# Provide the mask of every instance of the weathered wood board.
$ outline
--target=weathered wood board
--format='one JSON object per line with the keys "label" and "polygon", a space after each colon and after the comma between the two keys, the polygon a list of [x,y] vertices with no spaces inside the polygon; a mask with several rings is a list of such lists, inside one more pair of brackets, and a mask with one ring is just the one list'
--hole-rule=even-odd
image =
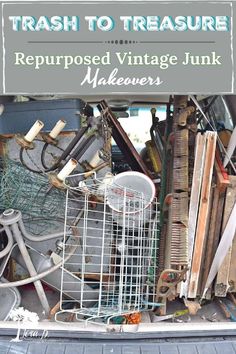
{"label": "weathered wood board", "polygon": [[[196,145],[194,167],[192,182],[189,210],[189,217],[188,240],[188,260],[189,264],[188,265],[190,269],[191,267],[193,250],[194,246],[194,242],[196,230],[198,210],[202,180],[205,158],[205,154],[206,136],[199,133],[196,138]],[[188,291],[190,276],[189,270],[186,277],[186,281],[181,283],[180,293],[180,297],[185,297],[186,299],[188,295]]]}
{"label": "weathered wood board", "polygon": [[229,274],[229,283],[230,287],[229,291],[236,292],[236,235],[235,233],[234,239],[232,245],[231,258]]}
{"label": "weathered wood board", "polygon": [[[204,291],[206,282],[210,269],[213,259],[215,253],[218,245],[220,236],[222,220],[223,216],[223,210],[225,194],[226,190],[230,183],[228,174],[224,169],[220,159],[218,151],[216,149],[216,157],[214,165],[215,183],[214,187],[213,202],[211,207],[210,220],[210,225],[207,237],[205,249],[205,255],[202,279],[201,290],[201,295]],[[211,287],[206,295],[206,299],[211,299]]]}
{"label": "weathered wood board", "polygon": [[206,232],[208,215],[209,211],[210,197],[210,193],[213,171],[213,167],[215,158],[216,140],[217,134],[213,132],[206,132],[206,155],[204,167],[199,210],[198,217],[196,234],[194,248],[192,263],[188,295],[189,298],[196,298],[198,286],[199,282],[199,275],[202,259],[203,249]]}
{"label": "weathered wood board", "polygon": [[[234,241],[232,246],[229,250],[218,272],[215,285],[215,295],[219,297],[225,297],[230,286],[229,282],[230,268],[231,270],[231,277],[236,278],[235,274],[236,272],[236,266],[235,253],[233,259],[232,251],[232,247],[235,248]],[[223,220],[222,230],[224,230],[228,220],[233,208],[236,198],[236,176],[230,176],[230,185],[227,189],[225,203],[224,211]],[[233,264],[231,267],[231,260],[235,263],[234,273],[233,270]]]}

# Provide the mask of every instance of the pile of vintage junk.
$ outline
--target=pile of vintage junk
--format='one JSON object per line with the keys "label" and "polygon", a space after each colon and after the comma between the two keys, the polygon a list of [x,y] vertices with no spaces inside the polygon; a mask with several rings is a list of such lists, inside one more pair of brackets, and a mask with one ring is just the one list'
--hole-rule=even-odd
{"label": "pile of vintage junk", "polygon": [[[80,99],[33,99],[10,102],[1,104],[0,131],[1,136],[0,195],[1,223],[0,252],[0,320],[11,320],[13,310],[23,308],[37,313],[40,319],[68,323],[82,321],[86,323],[90,321],[102,324],[137,324],[141,322],[176,321],[236,321],[236,237],[236,160],[235,156],[236,136],[236,105],[233,97],[211,96],[206,97],[186,96],[170,96],[165,104],[165,120],[158,120],[158,104],[148,107],[152,122],[149,139],[144,150],[139,154],[121,124],[118,116],[106,101],[99,102],[96,108],[98,115],[94,117],[94,108]],[[112,138],[119,153],[115,158],[111,146]]]}

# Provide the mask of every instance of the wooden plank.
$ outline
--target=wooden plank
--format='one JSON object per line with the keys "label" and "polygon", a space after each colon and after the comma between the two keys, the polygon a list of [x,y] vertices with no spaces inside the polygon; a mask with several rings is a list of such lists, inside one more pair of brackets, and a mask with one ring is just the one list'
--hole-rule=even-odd
{"label": "wooden plank", "polygon": [[[232,253],[232,248],[231,246],[218,272],[215,287],[215,295],[219,297],[226,297],[229,286],[229,274],[231,265]],[[222,229],[224,230],[227,223],[229,217],[232,211],[236,198],[236,176],[230,176],[230,185],[227,189],[226,196],[224,212]],[[236,272],[235,270],[236,268],[235,267],[234,272]]]}
{"label": "wooden plank", "polygon": [[[223,216],[224,205],[225,197],[225,193],[220,193],[219,196],[218,204],[216,208],[217,217],[216,218],[215,226],[213,243],[212,248],[212,256],[211,264],[212,264],[219,242],[221,233],[221,229]],[[212,286],[211,284],[208,288],[207,292],[205,293],[204,297],[209,300],[212,298]],[[204,286],[203,291],[203,293],[206,287],[206,282],[203,282],[202,285]],[[207,275],[208,278],[209,273],[209,271],[206,275]]]}
{"label": "wooden plank", "polygon": [[235,127],[231,136],[227,149],[227,153],[224,160],[224,167],[226,167],[230,160],[235,150],[236,144],[236,127]]}
{"label": "wooden plank", "polygon": [[231,257],[230,267],[229,274],[229,279],[230,291],[235,292],[236,292],[236,235],[235,233],[234,239],[232,244]]}
{"label": "wooden plank", "polygon": [[216,251],[211,267],[206,284],[204,291],[203,297],[212,283],[218,272],[226,256],[228,251],[232,245],[232,242],[235,235],[236,229],[236,200],[235,202],[232,211],[230,214],[219,244]]}
{"label": "wooden plank", "polygon": [[222,161],[221,163],[219,152],[217,148],[216,153],[216,157],[214,166],[215,166],[216,177],[216,181],[218,189],[219,189],[220,193],[224,193],[227,187],[229,186],[230,182],[227,172],[223,166]]}
{"label": "wooden plank", "polygon": [[208,266],[208,261],[210,257],[214,258],[211,255],[213,242],[213,236],[210,240],[209,235],[209,233],[211,225],[212,217],[212,211],[214,207],[213,205],[214,191],[215,190],[211,184],[211,186],[209,199],[209,211],[207,217],[205,236],[202,251],[202,260],[199,275],[199,277],[197,295],[202,295],[203,291],[204,291],[204,287],[210,267],[211,263],[210,261]]}
{"label": "wooden plank", "polygon": [[[189,210],[189,217],[188,240],[188,263],[189,261],[188,267],[191,268],[193,249],[196,230],[198,210],[203,173],[205,158],[205,154],[206,136],[199,133],[196,138],[196,146],[194,166],[191,191]],[[181,283],[180,293],[180,297],[184,297],[187,298],[190,277],[190,273],[188,270],[186,277],[186,281]]]}
{"label": "wooden plank", "polygon": [[217,134],[213,132],[206,132],[206,155],[204,168],[202,185],[201,192],[200,204],[199,209],[196,234],[193,255],[189,287],[188,296],[190,298],[195,298],[197,294],[199,275],[202,259],[203,248],[206,231],[207,223],[207,219],[209,210],[210,196],[210,192],[213,170],[215,156],[216,140]]}
{"label": "wooden plank", "polygon": [[[216,157],[214,165],[215,169],[216,185],[214,188],[213,203],[211,209],[210,222],[210,226],[205,249],[206,249],[206,253],[204,263],[204,269],[202,272],[202,282],[201,293],[203,293],[205,288],[206,281],[208,276],[213,259],[215,253],[218,245],[220,235],[223,211],[223,205],[225,192],[230,183],[228,174],[226,170],[225,170],[221,161],[218,149],[216,149]],[[211,287],[206,295],[206,298],[211,299]]]}
{"label": "wooden plank", "polygon": [[208,237],[207,238],[206,251],[207,255],[205,255],[204,266],[204,271],[202,279],[202,292],[204,291],[206,282],[209,272],[211,264],[213,260],[214,254],[213,250],[215,234],[217,226],[217,222],[219,201],[220,193],[219,189],[215,186],[213,194],[213,201],[211,211],[211,218],[210,216],[211,221],[209,229]]}
{"label": "wooden plank", "polygon": [[[225,200],[225,192],[221,193],[220,192],[218,188],[219,196],[218,205],[216,209],[216,217],[214,231],[214,235],[212,247],[212,256],[211,265],[212,263],[219,243],[221,232],[221,230],[223,215]],[[212,298],[212,283],[208,288],[207,292],[205,292],[204,297],[205,298],[209,300]],[[204,286],[203,290],[203,294],[206,287],[206,281],[202,282],[203,287]],[[208,277],[210,270],[210,268],[207,274],[206,273],[207,277]]]}
{"label": "wooden plank", "polygon": [[213,245],[213,255],[215,255],[216,251],[217,250],[220,238],[222,231],[221,233],[222,227],[221,229],[222,224],[223,214],[225,199],[225,193],[223,193],[219,195],[219,198],[217,210],[217,216],[215,230],[215,235]]}

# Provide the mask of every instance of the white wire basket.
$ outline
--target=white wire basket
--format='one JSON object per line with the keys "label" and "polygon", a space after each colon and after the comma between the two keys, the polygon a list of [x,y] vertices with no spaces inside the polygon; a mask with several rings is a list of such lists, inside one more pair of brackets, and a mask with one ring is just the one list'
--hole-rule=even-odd
{"label": "white wire basket", "polygon": [[[158,217],[158,204],[156,199],[146,201],[142,193],[104,180],[91,179],[80,183],[76,187],[68,188],[66,202],[65,232],[63,246],[63,260],[60,301],[60,313],[72,312],[77,320],[94,321],[101,319],[106,322],[117,316],[155,308],[156,273],[158,248],[157,239]],[[63,295],[71,291],[72,281],[67,281],[66,275],[69,269],[75,277],[75,282],[81,283],[74,291],[74,299],[67,298]],[[78,245],[72,257],[68,259],[67,249],[76,244]],[[69,185],[74,184],[75,176],[70,176],[67,181]]]}

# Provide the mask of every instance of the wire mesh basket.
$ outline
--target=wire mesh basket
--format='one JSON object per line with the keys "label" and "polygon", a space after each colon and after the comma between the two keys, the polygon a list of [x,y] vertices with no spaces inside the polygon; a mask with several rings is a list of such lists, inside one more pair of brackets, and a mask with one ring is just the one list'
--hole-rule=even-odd
{"label": "wire mesh basket", "polygon": [[53,233],[57,231],[61,231],[64,222],[65,206],[65,195],[64,191],[55,188],[51,186],[46,175],[40,175],[28,170],[18,162],[5,157],[0,159],[0,210],[2,211],[13,208],[21,211],[23,216],[24,223],[28,232],[38,236],[43,235],[46,233]]}
{"label": "wire mesh basket", "polygon": [[[78,187],[68,188],[66,202],[65,231],[63,249],[63,261],[61,288],[60,307],[61,312],[73,312],[78,320],[94,320],[101,318],[106,321],[116,316],[152,309],[155,305],[155,295],[158,242],[157,238],[158,218],[158,204],[155,199],[147,201],[142,193],[119,185],[106,178],[102,180],[93,179],[78,183]],[[67,299],[62,295],[67,292],[71,285],[66,279],[66,274],[68,270],[73,273],[80,285],[74,300]],[[68,261],[67,248],[74,244],[78,244],[76,251]],[[69,184],[75,177],[68,177]]]}

